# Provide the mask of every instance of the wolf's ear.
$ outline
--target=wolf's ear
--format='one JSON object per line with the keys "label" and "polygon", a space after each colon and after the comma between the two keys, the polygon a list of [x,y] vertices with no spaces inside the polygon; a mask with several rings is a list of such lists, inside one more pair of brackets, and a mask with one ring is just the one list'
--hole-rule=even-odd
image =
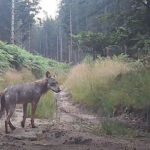
{"label": "wolf's ear", "polygon": [[51,78],[51,75],[49,71],[47,71],[46,74],[46,78]]}

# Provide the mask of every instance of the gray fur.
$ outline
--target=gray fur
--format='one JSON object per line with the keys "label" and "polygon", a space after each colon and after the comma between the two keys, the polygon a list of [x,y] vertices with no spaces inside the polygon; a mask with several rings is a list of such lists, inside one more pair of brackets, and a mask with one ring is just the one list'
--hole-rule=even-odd
{"label": "gray fur", "polygon": [[21,126],[24,127],[26,118],[27,104],[29,103],[33,104],[32,105],[31,124],[33,128],[35,128],[34,121],[34,116],[38,102],[39,102],[41,96],[47,92],[49,90],[51,90],[57,93],[60,92],[60,89],[57,82],[54,78],[51,77],[49,72],[46,72],[46,78],[42,80],[33,82],[31,83],[26,83],[15,85],[9,86],[3,90],[4,91],[0,94],[1,100],[1,104],[0,119],[5,109],[7,113],[7,117],[5,121],[5,132],[8,133],[8,124],[13,131],[15,128],[10,121],[10,119],[14,112],[17,103],[18,104],[23,104],[23,121],[21,122]]}

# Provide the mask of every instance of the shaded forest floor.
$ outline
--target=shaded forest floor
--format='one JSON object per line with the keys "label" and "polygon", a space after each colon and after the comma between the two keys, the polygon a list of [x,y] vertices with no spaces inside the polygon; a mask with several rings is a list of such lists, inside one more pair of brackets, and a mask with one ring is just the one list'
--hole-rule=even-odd
{"label": "shaded forest floor", "polygon": [[107,136],[103,134],[97,135],[91,131],[94,129],[101,127],[101,118],[89,113],[78,105],[73,104],[71,100],[71,95],[64,89],[62,92],[56,95],[57,102],[56,119],[52,120],[44,119],[36,119],[36,125],[39,127],[31,130],[30,125],[30,119],[27,119],[25,130],[20,127],[20,123],[22,119],[22,107],[18,106],[12,120],[13,124],[18,128],[16,130],[7,135],[4,134],[4,117],[0,122],[0,149],[5,150],[50,150],[48,149],[57,150],[103,150],[146,150],[150,149],[149,138],[120,138]]}

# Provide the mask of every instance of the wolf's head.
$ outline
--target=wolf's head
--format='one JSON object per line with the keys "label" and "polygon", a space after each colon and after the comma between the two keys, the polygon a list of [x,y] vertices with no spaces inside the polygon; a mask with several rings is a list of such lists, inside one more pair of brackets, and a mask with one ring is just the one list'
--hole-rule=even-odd
{"label": "wolf's head", "polygon": [[61,91],[59,87],[58,83],[55,78],[51,77],[51,75],[49,71],[47,71],[46,74],[47,88],[49,90],[51,90],[55,92],[55,93],[59,93]]}

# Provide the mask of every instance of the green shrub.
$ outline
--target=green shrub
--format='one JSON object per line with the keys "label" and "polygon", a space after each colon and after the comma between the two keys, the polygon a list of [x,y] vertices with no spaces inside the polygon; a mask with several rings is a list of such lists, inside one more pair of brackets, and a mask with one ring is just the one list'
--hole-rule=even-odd
{"label": "green shrub", "polygon": [[8,45],[0,41],[0,71],[3,72],[7,71],[10,68],[14,68],[18,70],[19,70],[25,67],[26,68],[31,69],[34,75],[38,78],[43,77],[41,76],[45,75],[45,71],[48,69],[49,70],[53,70],[57,68],[57,69],[62,70],[69,70],[69,65],[64,63],[57,62],[57,61],[42,57],[43,56],[37,55],[33,55],[25,50],[22,49],[14,45]]}
{"label": "green shrub", "polygon": [[[55,110],[55,106],[54,97],[52,93],[50,92],[48,92],[48,93],[41,97],[41,98],[38,104],[35,115],[36,115],[37,118],[48,118],[52,117]],[[31,114],[31,106],[32,105],[28,104],[27,113],[28,116],[32,115]]]}
{"label": "green shrub", "polygon": [[120,122],[107,120],[103,120],[105,121],[102,121],[102,126],[100,130],[99,128],[99,132],[97,130],[97,133],[104,133],[107,135],[114,136],[119,136],[134,137],[141,137],[148,136],[147,133],[137,130],[129,128],[128,125],[125,124]]}
{"label": "green shrub", "polygon": [[146,109],[147,106],[150,106],[150,70],[143,69],[143,70],[136,71],[132,71],[124,75],[123,74],[119,80],[115,80],[112,82],[110,87],[111,87],[109,91],[105,97],[105,99],[102,104],[103,108],[109,112],[114,112],[112,111],[121,108],[125,108],[125,107],[129,108],[131,107],[136,110],[142,110]]}
{"label": "green shrub", "polygon": [[136,110],[141,110],[145,111],[147,106],[150,106],[150,70],[142,69],[144,67],[140,61],[135,61],[126,57],[122,55],[118,57],[116,56],[112,58],[105,58],[107,59],[101,58],[98,59],[94,62],[89,64],[84,62],[74,67],[71,71],[65,84],[71,90],[73,97],[75,101],[81,102],[93,107],[98,113],[102,113],[104,115],[113,116],[116,111],[118,115],[124,112],[126,108],[132,108]]}

